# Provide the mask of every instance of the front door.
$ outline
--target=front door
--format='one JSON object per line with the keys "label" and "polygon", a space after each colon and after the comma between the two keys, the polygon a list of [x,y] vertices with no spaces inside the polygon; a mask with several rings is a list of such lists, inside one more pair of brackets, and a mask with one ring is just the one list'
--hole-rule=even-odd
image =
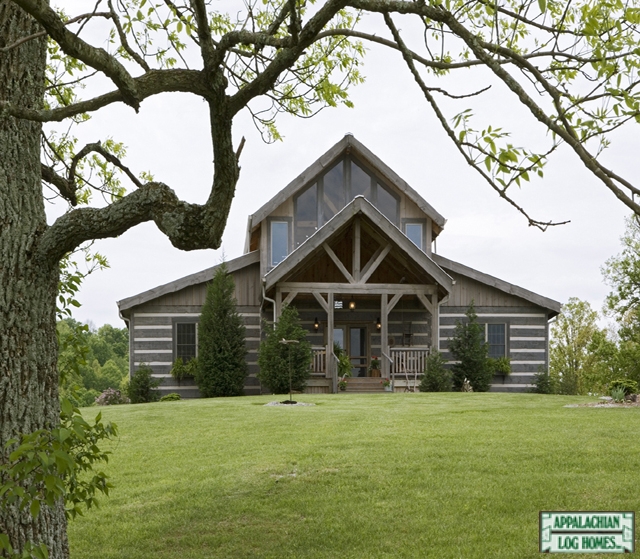
{"label": "front door", "polygon": [[337,325],[334,330],[334,342],[347,352],[351,361],[352,367],[352,377],[366,377],[368,374],[368,359],[367,326],[345,325]]}

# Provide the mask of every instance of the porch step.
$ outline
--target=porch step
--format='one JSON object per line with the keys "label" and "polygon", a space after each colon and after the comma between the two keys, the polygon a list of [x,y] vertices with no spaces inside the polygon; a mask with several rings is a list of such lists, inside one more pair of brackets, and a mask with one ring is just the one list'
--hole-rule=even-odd
{"label": "porch step", "polygon": [[381,382],[381,378],[358,377],[346,378],[347,384],[346,392],[353,393],[384,393],[384,388]]}

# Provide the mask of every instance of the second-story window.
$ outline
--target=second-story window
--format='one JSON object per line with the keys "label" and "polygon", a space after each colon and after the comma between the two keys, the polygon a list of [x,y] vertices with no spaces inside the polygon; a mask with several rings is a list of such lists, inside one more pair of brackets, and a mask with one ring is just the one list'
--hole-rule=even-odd
{"label": "second-story window", "polygon": [[423,240],[423,223],[406,223],[405,228],[405,233],[408,238],[419,248],[424,251]]}
{"label": "second-story window", "polygon": [[397,224],[398,222],[399,204],[399,200],[384,187],[378,183],[377,188],[377,199],[375,204],[382,214],[386,216],[392,223]]}
{"label": "second-story window", "polygon": [[295,210],[295,227],[294,234],[295,248],[303,242],[317,230],[317,184],[315,183],[299,194],[294,202]]}
{"label": "second-story window", "polygon": [[288,254],[288,222],[275,220],[271,222],[270,238],[271,237],[270,249],[271,255],[271,266],[275,266],[285,259]]}
{"label": "second-story window", "polygon": [[323,223],[326,223],[330,219],[346,205],[345,194],[344,176],[343,169],[344,165],[343,161],[339,161],[335,166],[324,175],[323,180],[323,190],[322,203],[321,207],[322,211]]}

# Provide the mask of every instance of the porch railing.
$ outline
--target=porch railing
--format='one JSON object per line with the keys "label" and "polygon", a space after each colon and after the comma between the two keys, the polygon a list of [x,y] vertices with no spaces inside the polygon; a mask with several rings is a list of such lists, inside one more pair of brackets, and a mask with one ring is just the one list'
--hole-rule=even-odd
{"label": "porch railing", "polygon": [[326,376],[327,372],[326,361],[326,347],[322,346],[312,346],[312,357],[311,370],[312,374],[320,376]]}
{"label": "porch railing", "polygon": [[406,380],[405,389],[409,391],[415,391],[418,383],[418,376],[423,374],[426,366],[427,358],[430,352],[430,347],[413,347],[409,348],[390,348],[392,384],[395,386],[395,380],[399,377],[400,380]]}

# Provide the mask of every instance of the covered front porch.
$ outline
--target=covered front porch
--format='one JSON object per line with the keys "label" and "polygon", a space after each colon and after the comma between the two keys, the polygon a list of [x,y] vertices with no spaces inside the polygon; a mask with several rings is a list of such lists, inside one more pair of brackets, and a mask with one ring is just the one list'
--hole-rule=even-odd
{"label": "covered front porch", "polygon": [[[283,290],[291,288],[285,284],[280,295],[276,294],[276,303],[296,305],[303,326],[308,332],[308,337],[313,345],[312,375],[308,385],[308,391],[318,393],[337,392],[339,379],[337,348],[341,349],[349,356],[352,379],[377,379],[380,390],[384,379],[390,380],[394,389],[403,390],[416,385],[424,369],[426,359],[432,347],[437,347],[438,305],[434,304],[435,294],[424,294],[425,286],[396,286],[400,292],[375,294],[370,292],[357,296],[348,294],[333,286],[332,290],[324,291],[322,286],[312,287],[297,287],[298,291],[288,293]],[[422,290],[419,297],[410,291]],[[374,381],[368,381],[368,385],[375,386]],[[366,385],[366,381],[352,384]]]}
{"label": "covered front porch", "polygon": [[[394,347],[389,350],[390,356],[383,356],[388,364],[388,371],[386,375],[380,370],[370,370],[366,375],[353,376],[347,380],[347,387],[345,391],[352,392],[417,391],[426,364],[426,360],[431,350],[431,346],[399,348]],[[337,358],[333,354],[334,370],[330,369],[331,360],[327,361],[328,346],[312,346],[313,358],[310,377],[305,393],[332,393],[335,379],[339,377],[337,373]],[[389,389],[384,388],[383,379],[389,379]]]}
{"label": "covered front porch", "polygon": [[[451,290],[452,280],[439,266],[363,198],[357,198],[264,276],[265,298],[274,302],[274,321],[279,318],[283,305],[295,305],[313,346],[312,375],[307,387],[310,392],[337,392],[339,379],[335,348],[340,347],[349,357],[353,379],[389,379],[395,391],[415,387],[422,373],[428,353],[438,345],[439,303]],[[366,381],[372,385],[377,381]]]}

